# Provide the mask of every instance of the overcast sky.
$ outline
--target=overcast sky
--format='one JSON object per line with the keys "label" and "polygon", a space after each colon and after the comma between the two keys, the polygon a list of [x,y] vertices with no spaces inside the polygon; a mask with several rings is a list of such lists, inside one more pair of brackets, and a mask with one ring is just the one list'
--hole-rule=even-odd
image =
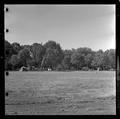
{"label": "overcast sky", "polygon": [[112,48],[115,48],[115,5],[25,5],[21,4],[23,5],[4,5],[9,8],[9,12],[5,13],[5,28],[9,28],[10,32],[5,34],[5,39],[11,43],[16,42],[20,43],[21,45],[26,44],[40,43],[42,42],[43,44],[49,40],[53,40],[60,44],[63,49],[68,49],[82,47],[88,47],[92,49],[92,50],[96,50],[100,49],[104,50]]}

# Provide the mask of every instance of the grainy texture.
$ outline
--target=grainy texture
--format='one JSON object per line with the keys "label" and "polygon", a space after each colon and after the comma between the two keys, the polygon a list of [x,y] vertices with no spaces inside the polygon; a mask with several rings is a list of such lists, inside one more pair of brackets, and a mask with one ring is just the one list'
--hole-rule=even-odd
{"label": "grainy texture", "polygon": [[76,71],[74,72],[9,72],[9,76],[5,76],[5,90],[8,94],[9,95],[5,97],[5,111],[6,115],[105,115],[109,114],[112,115],[116,114],[116,89],[115,72],[111,71],[98,71],[100,72],[92,71],[87,71],[89,72],[81,71]]}

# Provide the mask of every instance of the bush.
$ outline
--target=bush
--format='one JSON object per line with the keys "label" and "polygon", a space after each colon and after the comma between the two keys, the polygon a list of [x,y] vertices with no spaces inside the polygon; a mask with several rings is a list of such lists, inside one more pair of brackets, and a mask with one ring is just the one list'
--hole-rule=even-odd
{"label": "bush", "polygon": [[56,68],[57,71],[63,71],[64,70],[63,65],[59,64]]}
{"label": "bush", "polygon": [[88,71],[90,69],[87,67],[83,67],[82,70],[84,71]]}
{"label": "bush", "polygon": [[75,71],[77,69],[75,67],[71,66],[70,69],[71,71]]}

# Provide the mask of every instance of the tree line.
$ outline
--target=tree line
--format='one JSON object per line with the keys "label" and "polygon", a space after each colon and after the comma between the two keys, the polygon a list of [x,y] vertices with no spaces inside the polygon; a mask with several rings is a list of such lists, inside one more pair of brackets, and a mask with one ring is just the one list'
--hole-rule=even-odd
{"label": "tree line", "polygon": [[34,70],[33,67],[38,70],[46,70],[49,68],[51,68],[53,70],[63,71],[70,70],[95,70],[99,68],[101,69],[99,70],[108,70],[115,69],[115,50],[113,49],[109,49],[105,51],[102,50],[94,51],[90,48],[86,47],[82,47],[75,49],[69,49],[63,50],[60,45],[61,44],[54,42],[56,41],[49,41],[44,44],[40,43],[34,43],[31,45],[20,45],[20,44],[16,42],[12,43],[12,44],[5,40],[5,70],[19,70],[22,66],[29,67],[30,70]]}

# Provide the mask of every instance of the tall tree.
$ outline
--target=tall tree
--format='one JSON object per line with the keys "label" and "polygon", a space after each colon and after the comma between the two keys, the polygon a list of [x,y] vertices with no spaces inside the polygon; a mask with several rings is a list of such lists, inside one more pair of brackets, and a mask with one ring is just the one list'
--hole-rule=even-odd
{"label": "tall tree", "polygon": [[5,57],[6,59],[11,57],[14,51],[12,46],[9,42],[5,40]]}
{"label": "tall tree", "polygon": [[104,53],[103,65],[105,69],[110,69],[111,68],[115,69],[115,50],[113,49],[109,49],[111,50],[106,50]]}
{"label": "tall tree", "polygon": [[64,53],[64,57],[62,61],[62,65],[64,66],[64,69],[68,69],[66,70],[70,69],[71,65],[71,59],[72,51],[70,50],[65,50]]}
{"label": "tall tree", "polygon": [[54,41],[48,41],[48,42],[44,44],[45,50],[46,50],[45,53],[41,66],[44,67],[50,67],[54,69],[55,69],[58,64],[60,64],[63,58],[63,54],[62,50],[60,46],[60,44],[58,44]]}
{"label": "tall tree", "polygon": [[14,54],[18,54],[18,53],[21,49],[21,47],[19,43],[15,42],[13,44],[12,42],[13,51],[14,49]]}
{"label": "tall tree", "polygon": [[31,46],[31,51],[33,59],[34,59],[36,66],[39,66],[40,68],[42,60],[45,53],[45,49],[41,44],[35,43]]}
{"label": "tall tree", "polygon": [[12,55],[10,61],[10,62],[12,65],[12,69],[14,70],[19,68],[23,65],[20,64],[20,61],[17,55]]}
{"label": "tall tree", "polygon": [[61,48],[59,47],[61,46],[54,41],[50,40],[44,44],[44,46],[47,50],[48,48],[52,49]]}
{"label": "tall tree", "polygon": [[96,52],[94,57],[91,63],[92,66],[96,68],[99,68],[97,67],[102,68],[103,68],[103,65],[104,53],[102,50],[100,50]]}
{"label": "tall tree", "polygon": [[109,52],[109,56],[108,56],[110,60],[111,68],[115,69],[115,59],[116,61],[115,54],[115,50],[114,49],[110,49]]}
{"label": "tall tree", "polygon": [[11,70],[12,66],[10,62],[10,59],[12,55],[14,52],[12,45],[7,41],[5,39],[5,70]]}
{"label": "tall tree", "polygon": [[89,55],[88,53],[85,57],[85,66],[89,68],[91,68],[91,63],[93,59],[93,56],[91,52]]}
{"label": "tall tree", "polygon": [[76,52],[73,53],[71,57],[71,63],[75,66],[77,70],[82,68],[84,66],[85,62],[84,56],[85,58],[84,54],[80,53],[76,51]]}
{"label": "tall tree", "polygon": [[75,50],[74,51],[71,57],[71,63],[76,66],[77,69],[81,69],[83,66],[86,67],[91,67],[91,65],[90,65],[92,61],[94,52],[89,48],[85,47],[81,48],[79,48]]}
{"label": "tall tree", "polygon": [[27,48],[23,48],[25,49],[20,50],[18,54],[18,57],[23,66],[27,66],[27,62],[30,58],[31,59],[29,50]]}

